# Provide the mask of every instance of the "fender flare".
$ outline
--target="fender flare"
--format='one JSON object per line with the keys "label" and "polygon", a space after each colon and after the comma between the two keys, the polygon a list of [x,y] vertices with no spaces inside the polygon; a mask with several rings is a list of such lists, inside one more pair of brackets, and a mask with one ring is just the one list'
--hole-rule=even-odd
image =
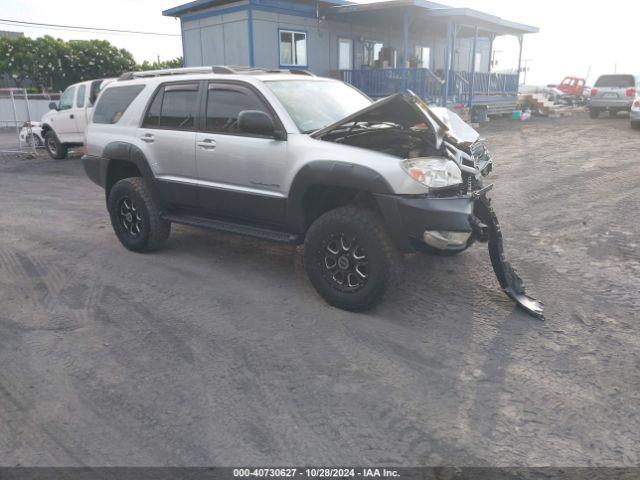
{"label": "fender flare", "polygon": [[104,149],[100,161],[100,170],[98,183],[105,189],[105,193],[108,197],[109,187],[109,169],[113,161],[123,161],[131,163],[135,165],[141,174],[145,182],[150,189],[155,201],[158,197],[155,186],[156,185],[155,178],[147,159],[143,152],[136,146],[127,142],[118,142],[109,143]]}
{"label": "fender flare", "polygon": [[387,180],[378,172],[366,166],[345,162],[325,160],[318,160],[306,164],[299,170],[294,178],[290,188],[287,205],[286,224],[294,233],[304,233],[307,227],[303,202],[305,195],[312,186],[319,186],[349,188],[375,194],[393,194],[394,192]]}

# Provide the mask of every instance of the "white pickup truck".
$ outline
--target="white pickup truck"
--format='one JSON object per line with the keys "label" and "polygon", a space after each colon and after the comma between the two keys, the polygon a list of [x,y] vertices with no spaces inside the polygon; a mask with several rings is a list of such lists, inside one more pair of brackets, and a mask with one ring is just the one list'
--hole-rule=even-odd
{"label": "white pickup truck", "polygon": [[58,103],[52,101],[49,106],[51,110],[44,115],[41,120],[42,134],[47,151],[53,159],[65,159],[69,148],[77,147],[83,145],[83,137],[95,102],[101,89],[115,79],[97,79],[71,85],[63,93]]}

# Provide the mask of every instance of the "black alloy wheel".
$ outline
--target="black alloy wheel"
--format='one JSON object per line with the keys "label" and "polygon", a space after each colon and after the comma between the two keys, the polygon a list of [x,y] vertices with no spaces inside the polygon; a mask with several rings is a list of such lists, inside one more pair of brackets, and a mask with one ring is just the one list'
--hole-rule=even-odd
{"label": "black alloy wheel", "polygon": [[141,210],[136,205],[132,199],[128,197],[123,197],[119,202],[118,215],[125,232],[132,238],[137,238],[142,232],[144,224]]}
{"label": "black alloy wheel", "polygon": [[343,233],[338,235],[331,235],[324,244],[324,256],[325,278],[332,287],[342,292],[348,293],[357,291],[365,286],[369,277],[369,260],[365,250],[355,238],[346,235]]}

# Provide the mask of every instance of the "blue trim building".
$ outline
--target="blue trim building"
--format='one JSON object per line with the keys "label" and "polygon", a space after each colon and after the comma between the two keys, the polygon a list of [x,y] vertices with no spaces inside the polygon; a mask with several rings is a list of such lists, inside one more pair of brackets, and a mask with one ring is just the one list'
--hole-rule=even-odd
{"label": "blue trim building", "polygon": [[[483,104],[493,108],[516,103],[522,48],[524,35],[538,32],[537,28],[512,22],[477,10],[451,7],[426,0],[390,0],[372,3],[355,3],[345,0],[196,0],[162,12],[166,16],[180,17],[181,23],[185,66],[218,65],[238,65],[271,68],[307,69],[319,75],[336,77],[354,85],[373,97],[381,97],[409,88],[427,101],[442,104],[461,103],[469,106]],[[513,35],[519,40],[520,52],[517,71],[510,73],[492,73],[493,40],[500,35]]]}

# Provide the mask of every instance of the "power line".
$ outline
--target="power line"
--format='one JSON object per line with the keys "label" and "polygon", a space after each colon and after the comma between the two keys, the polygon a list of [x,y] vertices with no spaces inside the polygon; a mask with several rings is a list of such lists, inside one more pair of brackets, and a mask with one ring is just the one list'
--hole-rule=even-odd
{"label": "power line", "polygon": [[175,34],[155,32],[151,32],[128,30],[111,29],[96,27],[86,27],[69,25],[51,24],[16,20],[4,19],[0,19],[0,23],[9,24],[15,24],[21,26],[48,27],[46,28],[60,29],[92,31],[109,32],[113,33],[126,34],[152,35],[159,36],[180,36],[180,34]]}

